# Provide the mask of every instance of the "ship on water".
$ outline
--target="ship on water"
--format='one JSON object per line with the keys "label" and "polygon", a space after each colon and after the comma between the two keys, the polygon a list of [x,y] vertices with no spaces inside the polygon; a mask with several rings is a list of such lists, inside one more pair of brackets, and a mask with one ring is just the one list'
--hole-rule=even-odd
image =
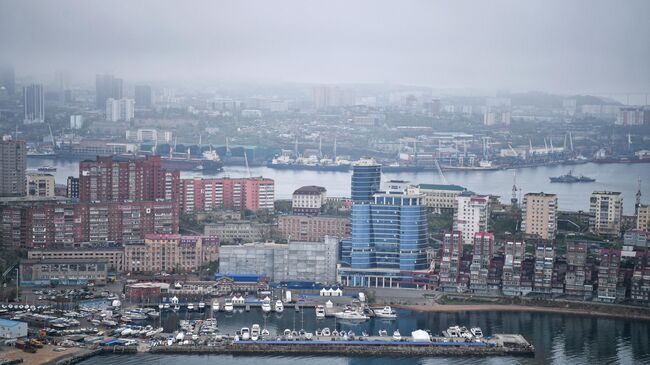
{"label": "ship on water", "polygon": [[566,174],[561,176],[555,177],[550,177],[550,182],[555,183],[585,183],[594,182],[597,180],[596,179],[584,176],[585,175],[575,176],[573,175],[573,171],[571,170]]}
{"label": "ship on water", "polygon": [[267,163],[267,167],[275,169],[298,170],[329,171],[349,171],[351,167],[351,161],[341,158],[332,159],[327,157],[320,157],[316,155],[300,156],[293,158],[290,151],[285,150],[280,154]]}

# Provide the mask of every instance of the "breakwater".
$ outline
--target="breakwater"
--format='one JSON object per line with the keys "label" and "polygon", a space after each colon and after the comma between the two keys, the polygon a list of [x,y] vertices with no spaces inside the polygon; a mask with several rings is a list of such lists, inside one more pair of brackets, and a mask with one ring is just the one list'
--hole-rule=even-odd
{"label": "breakwater", "polygon": [[534,356],[534,347],[528,343],[515,346],[505,346],[493,344],[465,342],[451,343],[421,343],[415,342],[405,343],[361,341],[236,341],[215,346],[158,346],[150,349],[150,353],[163,354],[217,354],[266,355],[270,354],[295,355],[324,355],[328,356],[344,354],[348,356],[354,356],[419,357],[454,356],[477,356],[481,357],[496,356]]}

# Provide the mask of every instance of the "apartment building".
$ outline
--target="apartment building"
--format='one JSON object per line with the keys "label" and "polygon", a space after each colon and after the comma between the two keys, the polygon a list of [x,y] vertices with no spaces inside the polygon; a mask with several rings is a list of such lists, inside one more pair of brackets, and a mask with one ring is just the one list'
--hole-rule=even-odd
{"label": "apartment building", "polygon": [[467,189],[461,186],[455,185],[429,184],[420,184],[416,186],[419,189],[420,193],[424,195],[424,204],[429,212],[436,214],[440,214],[453,213],[456,202],[456,198],[462,194],[467,193]]}
{"label": "apartment building", "polygon": [[337,237],[341,239],[349,238],[351,233],[351,220],[346,217],[307,216],[305,215],[283,215],[278,218],[278,229],[283,239],[292,240],[314,242],[320,242],[327,236]]}
{"label": "apartment building", "polygon": [[303,186],[293,192],[292,199],[292,213],[295,215],[317,215],[320,213],[323,206],[326,202],[326,194],[327,190],[323,187],[319,186]]}
{"label": "apartment building", "polygon": [[488,275],[493,255],[494,247],[494,234],[490,232],[477,232],[474,237],[472,260],[470,267],[470,290],[475,293],[479,293],[486,294],[488,291]]}
{"label": "apartment building", "polygon": [[489,230],[490,204],[489,196],[469,195],[459,195],[456,199],[454,214],[453,230],[462,232],[462,240],[463,244],[469,245],[473,244],[474,236],[476,232],[486,232]]}
{"label": "apartment building", "polygon": [[556,194],[534,193],[529,193],[524,196],[522,203],[522,217],[521,230],[528,235],[533,235],[541,238],[545,240],[553,240],[557,232],[557,212],[558,204]]}
{"label": "apartment building", "polygon": [[219,256],[219,238],[207,236],[183,236],[176,234],[152,234],[145,236],[143,241],[128,243],[124,245],[124,271],[129,272],[142,272],[146,273],[165,272],[194,272],[204,265],[217,260]]}
{"label": "apartment building", "polygon": [[199,212],[207,212],[217,210],[233,210],[237,211],[248,210],[255,212],[259,210],[274,211],[274,180],[260,177],[232,179],[227,177],[210,179],[203,178],[183,179],[181,183],[179,198],[179,206],[184,213]]}
{"label": "apartment building", "polygon": [[621,233],[621,228],[623,209],[623,198],[621,192],[599,191],[595,191],[591,194],[590,201],[590,218],[589,225],[592,232],[600,234],[617,236]]}
{"label": "apartment building", "polygon": [[55,197],[55,178],[52,174],[36,173],[26,173],[26,196],[47,197]]}

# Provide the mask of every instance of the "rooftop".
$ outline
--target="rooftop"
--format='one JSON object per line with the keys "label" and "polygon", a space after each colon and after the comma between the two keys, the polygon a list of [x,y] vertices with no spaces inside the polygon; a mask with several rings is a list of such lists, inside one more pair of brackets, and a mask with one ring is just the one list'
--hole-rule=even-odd
{"label": "rooftop", "polygon": [[16,321],[5,319],[0,319],[0,326],[9,327],[13,327],[22,323],[25,323],[23,322]]}
{"label": "rooftop", "polygon": [[432,184],[418,184],[417,187],[421,189],[434,190],[440,190],[459,191],[466,191],[467,189],[461,186],[457,185]]}
{"label": "rooftop", "polygon": [[294,195],[298,194],[305,195],[319,195],[326,192],[326,188],[319,186],[309,185],[311,186],[304,186],[299,188],[293,192]]}

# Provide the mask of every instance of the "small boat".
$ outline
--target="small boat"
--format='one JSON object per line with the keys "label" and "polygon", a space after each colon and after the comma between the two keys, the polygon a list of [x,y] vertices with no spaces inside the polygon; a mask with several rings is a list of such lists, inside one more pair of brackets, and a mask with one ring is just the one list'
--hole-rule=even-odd
{"label": "small boat", "polygon": [[212,310],[215,312],[219,312],[220,310],[220,304],[218,300],[216,298],[212,303]]}
{"label": "small boat", "polygon": [[387,336],[387,330],[383,329],[381,331],[380,329],[378,333],[380,337],[384,337]]}
{"label": "small boat", "polygon": [[316,318],[319,319],[324,319],[325,317],[325,309],[323,305],[318,305],[316,308]]}
{"label": "small boat", "polygon": [[262,307],[261,307],[263,312],[266,313],[270,312],[272,310],[270,300],[267,296],[263,301],[262,303]]}
{"label": "small boat", "polygon": [[158,307],[160,310],[164,309],[164,303],[163,305],[162,303],[158,305]]}
{"label": "small boat", "polygon": [[339,335],[339,331],[335,329],[335,330],[332,331],[331,334],[332,337],[338,337]]}
{"label": "small boat", "polygon": [[169,303],[165,303],[164,305],[164,309],[169,309],[170,308],[170,304]]}
{"label": "small boat", "polygon": [[56,172],[57,170],[57,168],[53,166],[42,166],[37,168],[37,170],[41,172]]}
{"label": "small boat", "polygon": [[261,335],[261,336],[265,337],[270,335],[270,333],[265,327],[263,330],[262,328]]}
{"label": "small boat", "polygon": [[358,321],[364,321],[369,319],[369,317],[363,313],[360,312],[355,310],[354,310],[347,309],[342,312],[338,312],[334,314],[335,317],[339,319],[345,320]]}
{"label": "small boat", "polygon": [[284,338],[287,339],[291,339],[293,338],[292,331],[289,329],[285,329],[283,333]]}
{"label": "small boat", "polygon": [[392,335],[393,340],[397,341],[401,341],[402,338],[400,333],[399,330],[395,330],[393,333],[393,337]]}
{"label": "small boat", "polygon": [[185,336],[183,332],[179,332],[176,337],[176,341],[178,342],[182,342],[183,341]]}
{"label": "small boat", "polygon": [[250,334],[251,340],[256,341],[259,339],[260,335],[260,328],[259,324],[253,324],[252,328],[251,326],[251,330]]}
{"label": "small boat", "polygon": [[282,302],[281,300],[277,300],[275,304],[275,312],[280,313],[282,313],[284,311],[284,307]]}
{"label": "small boat", "polygon": [[226,298],[224,306],[224,311],[228,313],[232,313],[234,309],[234,308],[232,300]]}
{"label": "small boat", "polygon": [[241,339],[245,341],[245,340],[249,340],[251,337],[251,333],[249,328],[245,327],[243,327],[240,331],[241,335]]}
{"label": "small boat", "polygon": [[203,310],[205,307],[205,303],[203,302],[199,302],[198,304],[198,308],[199,310]]}
{"label": "small boat", "polygon": [[379,318],[388,319],[396,319],[397,315],[395,311],[389,306],[385,306],[384,308],[378,310],[374,310],[375,315]]}
{"label": "small boat", "polygon": [[327,337],[329,337],[331,334],[330,329],[328,327],[324,327],[326,328],[323,328],[321,332],[322,336]]}
{"label": "small boat", "polygon": [[482,338],[483,336],[483,334],[481,328],[477,327],[474,327],[470,329],[471,334],[475,337],[478,338]]}
{"label": "small boat", "polygon": [[194,310],[194,306],[193,303],[188,303],[187,308],[187,310]]}

